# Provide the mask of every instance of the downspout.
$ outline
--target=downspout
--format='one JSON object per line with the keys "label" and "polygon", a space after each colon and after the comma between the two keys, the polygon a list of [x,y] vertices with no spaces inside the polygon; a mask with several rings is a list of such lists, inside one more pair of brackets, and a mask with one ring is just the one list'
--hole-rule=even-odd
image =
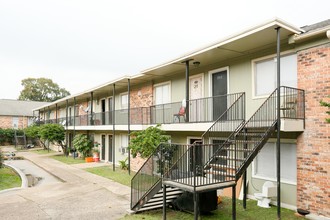
{"label": "downspout", "polygon": [[280,88],[281,84],[280,71],[280,27],[276,27],[277,35],[277,142],[276,149],[277,169],[277,218],[281,220],[281,195],[280,197],[281,190],[280,183],[281,185],[281,181],[280,174],[281,176],[280,163],[280,145],[281,147],[280,138],[281,121],[280,114]]}
{"label": "downspout", "polygon": [[[130,79],[128,79],[128,145],[130,142]],[[128,173],[130,176],[130,151],[128,147]]]}
{"label": "downspout", "polygon": [[112,114],[113,130],[113,139],[112,137],[113,144],[112,148],[113,152],[113,161],[112,159],[113,165],[113,171],[115,171],[115,154],[116,150],[115,145],[115,132],[116,134],[115,125],[115,108],[116,110],[115,105],[115,84],[113,84],[113,109]]}
{"label": "downspout", "polygon": [[[73,139],[75,137],[76,133],[75,127],[76,115],[76,97],[74,97],[74,107],[73,114],[74,112],[73,121]],[[76,155],[76,154],[74,151],[74,160]]]}
{"label": "downspout", "polygon": [[90,116],[90,125],[94,125],[93,116],[93,92],[91,92],[91,101]]}
{"label": "downspout", "polygon": [[68,149],[69,149],[68,136],[68,98],[66,101],[66,115],[65,120],[66,124],[65,122],[66,132],[66,139],[67,153],[66,151],[68,157],[69,152]]}

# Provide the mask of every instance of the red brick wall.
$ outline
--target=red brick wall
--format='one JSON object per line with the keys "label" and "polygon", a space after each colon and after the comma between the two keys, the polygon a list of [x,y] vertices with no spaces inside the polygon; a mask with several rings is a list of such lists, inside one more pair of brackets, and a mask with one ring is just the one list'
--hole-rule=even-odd
{"label": "red brick wall", "polygon": [[330,116],[326,114],[327,108],[319,106],[320,100],[329,101],[330,89],[330,44],[305,50],[298,53],[298,88],[305,89],[306,107],[306,124],[305,131],[299,136],[297,144],[297,207],[309,210],[314,214],[327,216],[330,217],[330,128],[330,124],[326,123],[325,119]]}
{"label": "red brick wall", "polygon": [[[13,116],[0,116],[0,128],[13,128]],[[18,124],[18,128],[21,129],[26,128],[28,125],[28,119],[27,117],[19,116],[18,115],[19,119]]]}
{"label": "red brick wall", "polygon": [[[138,107],[148,107],[152,105],[153,101],[153,88],[152,84],[150,84],[140,88],[132,89],[130,93],[130,103],[131,111],[131,123],[134,124],[146,124],[150,122],[150,113],[149,108],[144,108],[142,109]],[[138,156],[139,157],[133,158],[131,158],[130,165],[132,170],[135,171],[139,170],[145,161],[145,160]]]}
{"label": "red brick wall", "polygon": [[148,107],[152,105],[153,101],[153,86],[150,84],[151,85],[147,85],[141,88],[137,88],[132,90],[130,93],[130,106],[131,108],[142,107]]}
{"label": "red brick wall", "polygon": [[140,88],[133,89],[130,94],[130,98],[131,116],[131,123],[134,124],[147,124],[151,121],[149,121],[150,117],[150,109],[148,108],[138,108],[141,107],[148,107],[152,105],[153,101],[153,88],[152,84],[148,85],[147,85]]}

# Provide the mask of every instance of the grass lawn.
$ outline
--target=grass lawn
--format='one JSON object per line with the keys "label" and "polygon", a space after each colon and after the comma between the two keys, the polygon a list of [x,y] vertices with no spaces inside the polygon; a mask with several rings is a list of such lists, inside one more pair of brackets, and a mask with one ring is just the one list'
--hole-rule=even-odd
{"label": "grass lawn", "polygon": [[[237,209],[236,215],[237,219],[248,220],[256,220],[254,219],[263,220],[277,220],[277,207],[273,206],[270,209],[258,207],[256,201],[252,200],[247,200],[247,208],[245,211],[242,206],[242,201],[237,200],[236,211]],[[232,220],[231,211],[231,198],[223,197],[223,202],[218,206],[218,210],[206,215],[202,215],[200,219],[210,220],[214,220],[218,219],[225,220]],[[127,215],[121,220],[155,220],[162,219],[162,209],[155,210],[139,213],[132,215]],[[177,211],[167,208],[167,219],[171,219],[190,220],[194,218],[193,214]],[[286,209],[282,209],[281,214],[281,218],[287,220],[302,219],[295,216],[293,211]]]}
{"label": "grass lawn", "polygon": [[110,179],[114,181],[130,187],[130,182],[135,173],[131,171],[131,175],[128,175],[128,171],[127,170],[123,170],[119,168],[116,168],[116,171],[113,171],[111,166],[103,166],[102,167],[86,168],[85,170],[94,174]]}
{"label": "grass lawn", "polygon": [[69,157],[62,155],[57,155],[49,157],[51,158],[67,164],[74,164],[85,163],[85,160],[81,158],[75,158],[75,159],[71,156],[67,156]]}
{"label": "grass lawn", "polygon": [[15,171],[8,167],[3,167],[5,168],[0,168],[0,190],[2,190],[16,187],[20,187],[21,185],[21,180],[19,176]]}

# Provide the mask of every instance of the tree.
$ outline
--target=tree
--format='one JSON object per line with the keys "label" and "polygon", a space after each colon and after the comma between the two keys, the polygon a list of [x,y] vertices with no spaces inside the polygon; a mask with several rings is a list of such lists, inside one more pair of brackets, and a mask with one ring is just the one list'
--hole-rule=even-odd
{"label": "tree", "polygon": [[44,142],[48,141],[55,144],[59,144],[63,150],[64,154],[67,154],[67,147],[64,143],[65,137],[65,130],[63,126],[59,124],[45,124],[40,126],[40,130],[38,134],[39,135],[41,140]]}
{"label": "tree", "polygon": [[146,158],[152,155],[160,143],[166,142],[169,140],[169,136],[166,136],[164,131],[160,129],[160,125],[158,125],[154,127],[148,127],[147,129],[140,131],[136,131],[131,133],[132,138],[129,147],[131,151],[132,156],[135,157],[139,154],[140,154],[142,158]]}
{"label": "tree", "polygon": [[[328,107],[329,110],[330,108],[330,103],[322,101],[320,101],[321,106]],[[326,118],[326,120],[329,124],[330,122],[330,118]],[[330,115],[330,111],[326,111],[327,114]]]}
{"label": "tree", "polygon": [[20,93],[19,100],[39,101],[52,102],[69,95],[71,94],[65,89],[63,88],[60,88],[58,84],[53,82],[51,79],[43,78],[26,78],[21,81],[21,85],[23,86],[23,90]]}
{"label": "tree", "polygon": [[41,126],[35,125],[31,125],[24,129],[24,131],[25,133],[28,138],[37,139],[42,145],[46,150],[46,146],[45,143],[41,140],[40,133],[41,128],[42,124]]}

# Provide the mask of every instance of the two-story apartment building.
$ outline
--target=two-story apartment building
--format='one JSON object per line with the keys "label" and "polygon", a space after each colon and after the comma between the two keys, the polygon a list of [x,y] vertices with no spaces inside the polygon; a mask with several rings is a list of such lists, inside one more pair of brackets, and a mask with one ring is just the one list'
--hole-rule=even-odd
{"label": "two-story apartment building", "polygon": [[[179,152],[178,148],[183,148],[182,152],[164,161],[171,164],[166,175],[164,170],[156,168],[160,163],[153,157],[146,160],[130,158],[130,169],[138,172],[132,183],[132,209],[138,210],[148,203],[149,197],[157,193],[161,186],[160,177],[152,180],[150,185],[144,183],[142,190],[140,185],[145,175],[158,176],[160,171],[167,185],[187,190],[206,190],[205,185],[218,189],[230,186],[238,186],[238,180],[243,176],[248,196],[254,199],[254,193],[260,192],[265,181],[276,182],[276,167],[280,162],[281,172],[281,205],[294,209],[298,207],[307,210],[316,215],[330,216],[329,160],[330,132],[330,125],[325,122],[327,108],[319,106],[320,100],[329,100],[330,88],[330,20],[300,28],[295,27],[279,19],[274,19],[149,69],[142,71],[136,75],[123,77],[35,109],[42,118],[46,119],[46,123],[58,122],[64,125],[68,133],[67,139],[70,146],[74,134],[85,133],[93,136],[94,140],[100,142],[101,160],[115,164],[129,156],[128,146],[130,132],[140,130],[159,124],[171,138],[172,146]],[[277,130],[279,131],[281,144],[280,161],[276,157]],[[281,89],[277,93],[277,66],[280,70]],[[180,171],[180,180],[173,178],[174,168]],[[186,178],[195,178],[193,185]],[[278,66],[277,51],[281,61]],[[196,175],[201,181],[196,185]]]}

